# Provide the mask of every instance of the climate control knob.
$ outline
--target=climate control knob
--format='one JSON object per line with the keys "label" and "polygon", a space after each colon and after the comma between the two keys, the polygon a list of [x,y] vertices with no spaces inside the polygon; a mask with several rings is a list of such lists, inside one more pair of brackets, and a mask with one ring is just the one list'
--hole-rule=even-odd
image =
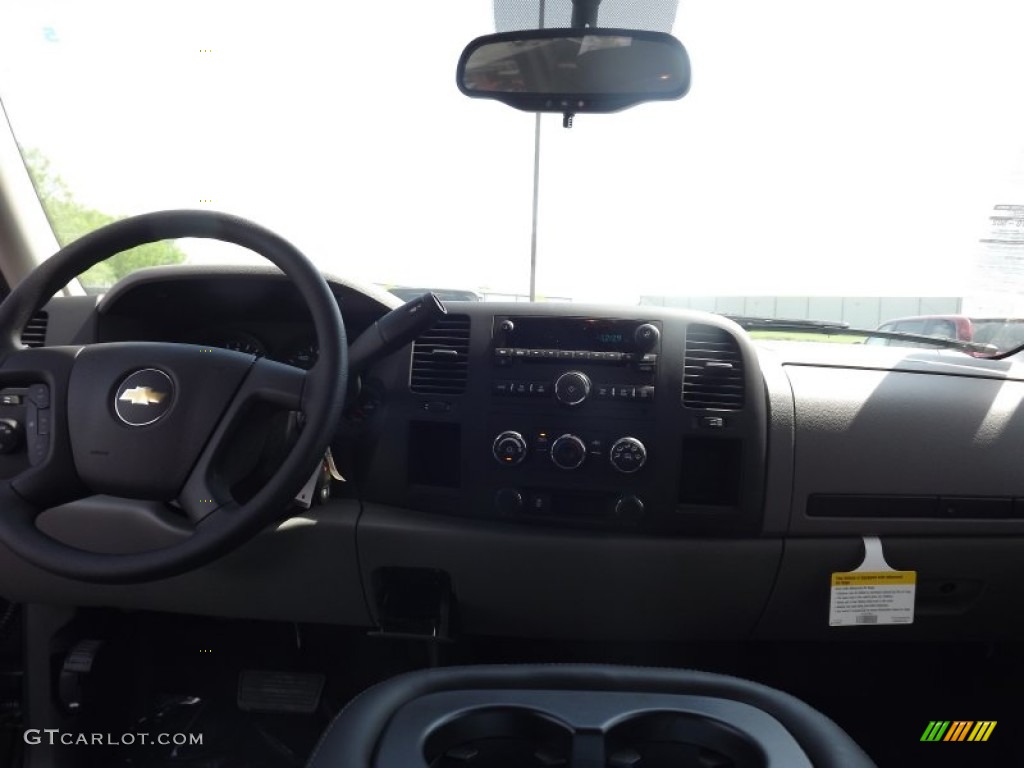
{"label": "climate control knob", "polygon": [[557,400],[565,405],[574,406],[581,404],[590,394],[591,382],[587,375],[578,371],[570,371],[559,376],[554,385],[554,393]]}
{"label": "climate control knob", "polygon": [[629,474],[637,471],[645,464],[647,457],[647,452],[643,442],[633,437],[622,437],[614,442],[609,451],[609,461],[617,471]]}
{"label": "climate control knob", "polygon": [[584,463],[586,456],[586,446],[580,438],[571,434],[564,434],[553,441],[550,451],[551,461],[561,469],[570,470],[577,469]]}
{"label": "climate control knob", "polygon": [[638,497],[634,495],[623,495],[616,500],[614,508],[614,514],[616,518],[625,522],[636,522],[643,516],[645,508],[642,500]]}
{"label": "climate control knob", "polygon": [[513,431],[506,431],[499,434],[495,439],[492,446],[492,454],[497,462],[503,465],[512,466],[518,465],[527,457],[528,447],[526,442],[520,433]]}

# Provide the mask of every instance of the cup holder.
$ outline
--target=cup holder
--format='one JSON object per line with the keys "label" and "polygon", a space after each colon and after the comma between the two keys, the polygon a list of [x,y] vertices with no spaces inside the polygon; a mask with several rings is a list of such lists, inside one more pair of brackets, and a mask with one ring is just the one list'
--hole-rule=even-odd
{"label": "cup holder", "polygon": [[764,768],[768,763],[762,751],[742,733],[718,720],[679,712],[650,712],[619,723],[609,730],[606,736],[606,748],[607,768]]}
{"label": "cup holder", "polygon": [[516,707],[496,707],[475,709],[459,716],[434,730],[425,740],[424,753],[429,768],[550,768],[554,766],[568,766],[571,757],[572,731],[566,726],[533,710]]}

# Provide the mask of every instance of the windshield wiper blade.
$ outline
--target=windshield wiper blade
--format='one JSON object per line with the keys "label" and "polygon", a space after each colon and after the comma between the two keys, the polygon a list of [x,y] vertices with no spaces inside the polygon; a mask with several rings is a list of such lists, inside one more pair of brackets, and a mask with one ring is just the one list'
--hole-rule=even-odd
{"label": "windshield wiper blade", "polygon": [[791,330],[799,331],[804,330],[811,332],[823,329],[832,330],[849,328],[849,324],[841,321],[827,321],[777,318],[735,315],[722,315],[747,329],[768,329]]}
{"label": "windshield wiper blade", "polygon": [[747,330],[771,330],[882,338],[927,344],[939,347],[992,355],[999,351],[994,345],[948,338],[901,332],[851,328],[847,322],[770,318],[730,315],[723,315]]}

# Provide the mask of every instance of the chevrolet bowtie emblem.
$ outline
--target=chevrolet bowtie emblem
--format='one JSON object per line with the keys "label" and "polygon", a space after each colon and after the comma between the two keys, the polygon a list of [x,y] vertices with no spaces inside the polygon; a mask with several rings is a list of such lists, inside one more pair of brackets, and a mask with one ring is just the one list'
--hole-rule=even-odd
{"label": "chevrolet bowtie emblem", "polygon": [[126,390],[120,395],[119,400],[129,402],[134,405],[143,405],[158,404],[166,397],[167,393],[157,391],[147,386],[138,386]]}

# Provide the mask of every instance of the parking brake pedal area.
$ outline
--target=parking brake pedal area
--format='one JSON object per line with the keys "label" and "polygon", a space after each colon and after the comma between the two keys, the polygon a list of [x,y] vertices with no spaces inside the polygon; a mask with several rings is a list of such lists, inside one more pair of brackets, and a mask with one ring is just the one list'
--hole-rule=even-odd
{"label": "parking brake pedal area", "polygon": [[240,710],[249,712],[311,714],[317,710],[325,681],[325,675],[316,673],[302,673],[262,670],[243,670],[240,674],[237,693],[237,704]]}

